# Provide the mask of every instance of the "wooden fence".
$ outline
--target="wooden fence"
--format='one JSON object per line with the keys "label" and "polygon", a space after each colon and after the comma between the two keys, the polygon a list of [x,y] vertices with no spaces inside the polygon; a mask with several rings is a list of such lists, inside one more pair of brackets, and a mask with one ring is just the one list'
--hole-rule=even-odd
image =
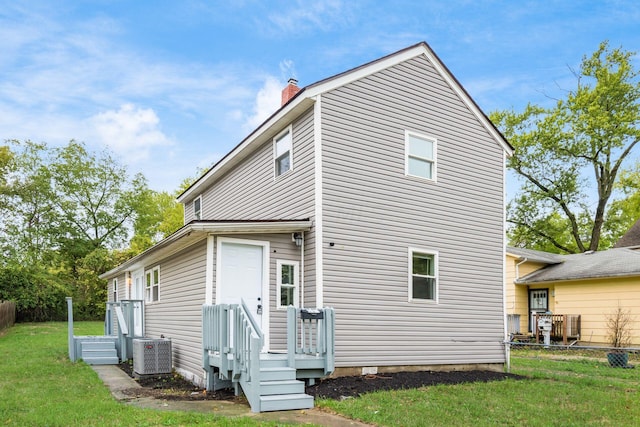
{"label": "wooden fence", "polygon": [[11,327],[15,323],[16,313],[16,306],[15,302],[5,301],[0,303],[0,332],[6,328]]}

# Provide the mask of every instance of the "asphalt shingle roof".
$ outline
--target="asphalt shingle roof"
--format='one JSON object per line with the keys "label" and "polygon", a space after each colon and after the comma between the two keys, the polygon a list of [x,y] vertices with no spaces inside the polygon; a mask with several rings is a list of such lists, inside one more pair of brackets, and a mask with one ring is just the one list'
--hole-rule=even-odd
{"label": "asphalt shingle roof", "polygon": [[613,247],[615,248],[630,247],[640,247],[640,218],[635,223],[616,243]]}
{"label": "asphalt shingle roof", "polygon": [[544,282],[583,279],[613,277],[640,276],[640,251],[626,248],[614,248],[604,251],[565,255],[554,255],[563,261],[558,264],[553,264],[529,274],[519,279],[518,283],[528,284]]}
{"label": "asphalt shingle roof", "polygon": [[527,259],[528,261],[537,262],[548,264],[557,264],[563,262],[563,260],[560,255],[536,250],[513,247],[507,247],[506,252],[509,254],[517,256],[521,259]]}

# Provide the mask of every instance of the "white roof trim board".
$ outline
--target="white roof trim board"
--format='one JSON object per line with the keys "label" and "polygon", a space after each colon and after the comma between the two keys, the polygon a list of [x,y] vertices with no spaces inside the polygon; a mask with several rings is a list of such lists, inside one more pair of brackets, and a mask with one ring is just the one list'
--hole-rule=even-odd
{"label": "white roof trim board", "polygon": [[421,55],[425,56],[478,119],[492,136],[508,155],[513,154],[513,149],[446,67],[424,41],[415,45],[361,66],[310,85],[302,89],[286,104],[269,118],[190,187],[178,196],[178,201],[183,203],[188,201],[201,191],[201,188],[210,185],[218,176],[231,168],[250,153],[255,148],[274,136],[280,128],[308,109],[314,102],[316,96],[327,92]]}
{"label": "white roof trim board", "polygon": [[311,230],[312,221],[307,219],[302,220],[228,221],[194,221],[184,226],[166,238],[141,253],[121,264],[115,268],[100,275],[100,279],[110,279],[126,271],[131,271],[150,265],[168,257],[204,239],[211,234],[246,234],[285,233]]}

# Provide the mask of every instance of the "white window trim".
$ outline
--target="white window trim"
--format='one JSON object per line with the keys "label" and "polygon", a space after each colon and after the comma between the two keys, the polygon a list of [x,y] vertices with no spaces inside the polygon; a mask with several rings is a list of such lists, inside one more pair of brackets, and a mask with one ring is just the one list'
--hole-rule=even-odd
{"label": "white window trim", "polygon": [[[437,138],[423,134],[415,131],[405,130],[405,175],[408,177],[415,178],[427,181],[437,182]],[[430,178],[423,177],[418,175],[414,175],[409,173],[409,136],[412,136],[430,141],[433,143],[433,159],[421,158],[416,156],[412,156],[426,161],[432,162],[432,177]]]}
{"label": "white window trim", "polygon": [[[192,203],[194,218],[196,220],[201,220],[202,218],[203,205],[202,204],[202,196],[200,195],[194,199]],[[199,201],[200,209],[199,213],[200,211],[199,218],[198,215],[196,214],[195,205],[196,201]]]}
{"label": "white window trim", "polygon": [[[293,147],[294,143],[293,140],[293,136],[292,125],[289,125],[282,131],[275,136],[272,140],[272,151],[273,153],[272,158],[273,172],[275,181],[291,173],[294,169],[293,152],[294,152]],[[289,151],[290,168],[285,172],[279,175],[277,173],[277,168],[276,164],[277,156],[276,145],[276,141],[287,133],[289,133],[291,137],[291,147]]]}
{"label": "white window trim", "polygon": [[113,302],[117,302],[118,300],[118,279],[116,278],[114,278],[112,283],[113,285],[113,295],[112,293],[113,298]]}
{"label": "white window trim", "polygon": [[[409,247],[408,250],[408,302],[434,304],[439,303],[439,286],[440,282],[439,275],[439,253],[433,250],[421,248]],[[434,257],[434,274],[435,280],[434,299],[413,298],[413,253],[421,253],[435,256]]]}
{"label": "white window trim", "polygon": [[[158,265],[144,271],[143,280],[143,287],[144,299],[146,304],[153,304],[159,302],[161,299],[160,291],[161,283],[160,266]],[[158,284],[156,285],[152,283],[149,289],[149,293],[147,296],[147,283],[146,279],[147,273],[151,273],[151,280],[153,280],[153,272],[157,270],[158,272]],[[157,300],[153,300],[153,287],[157,286],[158,290],[158,296]]]}
{"label": "white window trim", "polygon": [[300,273],[299,268],[299,262],[297,261],[284,260],[278,259],[276,262],[276,287],[277,285],[276,294],[276,308],[280,310],[286,310],[287,306],[281,305],[282,272],[282,265],[292,265],[294,268],[294,282],[293,286],[294,292],[293,297],[294,303],[294,307],[298,308],[300,305],[299,291],[300,287],[299,284],[299,277]]}

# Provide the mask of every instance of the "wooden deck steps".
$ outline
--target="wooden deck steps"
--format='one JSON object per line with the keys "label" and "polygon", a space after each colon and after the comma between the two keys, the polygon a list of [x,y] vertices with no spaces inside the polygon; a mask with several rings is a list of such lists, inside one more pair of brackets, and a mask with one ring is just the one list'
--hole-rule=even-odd
{"label": "wooden deck steps", "polygon": [[260,412],[303,409],[308,409],[314,406],[314,397],[304,393],[305,387],[305,382],[296,379],[296,369],[287,367],[286,355],[278,355],[262,354],[260,358],[260,377],[259,382],[260,408]]}
{"label": "wooden deck steps", "polygon": [[111,365],[119,363],[119,359],[114,341],[83,341],[81,344],[81,357],[84,361],[86,363],[90,365]]}

